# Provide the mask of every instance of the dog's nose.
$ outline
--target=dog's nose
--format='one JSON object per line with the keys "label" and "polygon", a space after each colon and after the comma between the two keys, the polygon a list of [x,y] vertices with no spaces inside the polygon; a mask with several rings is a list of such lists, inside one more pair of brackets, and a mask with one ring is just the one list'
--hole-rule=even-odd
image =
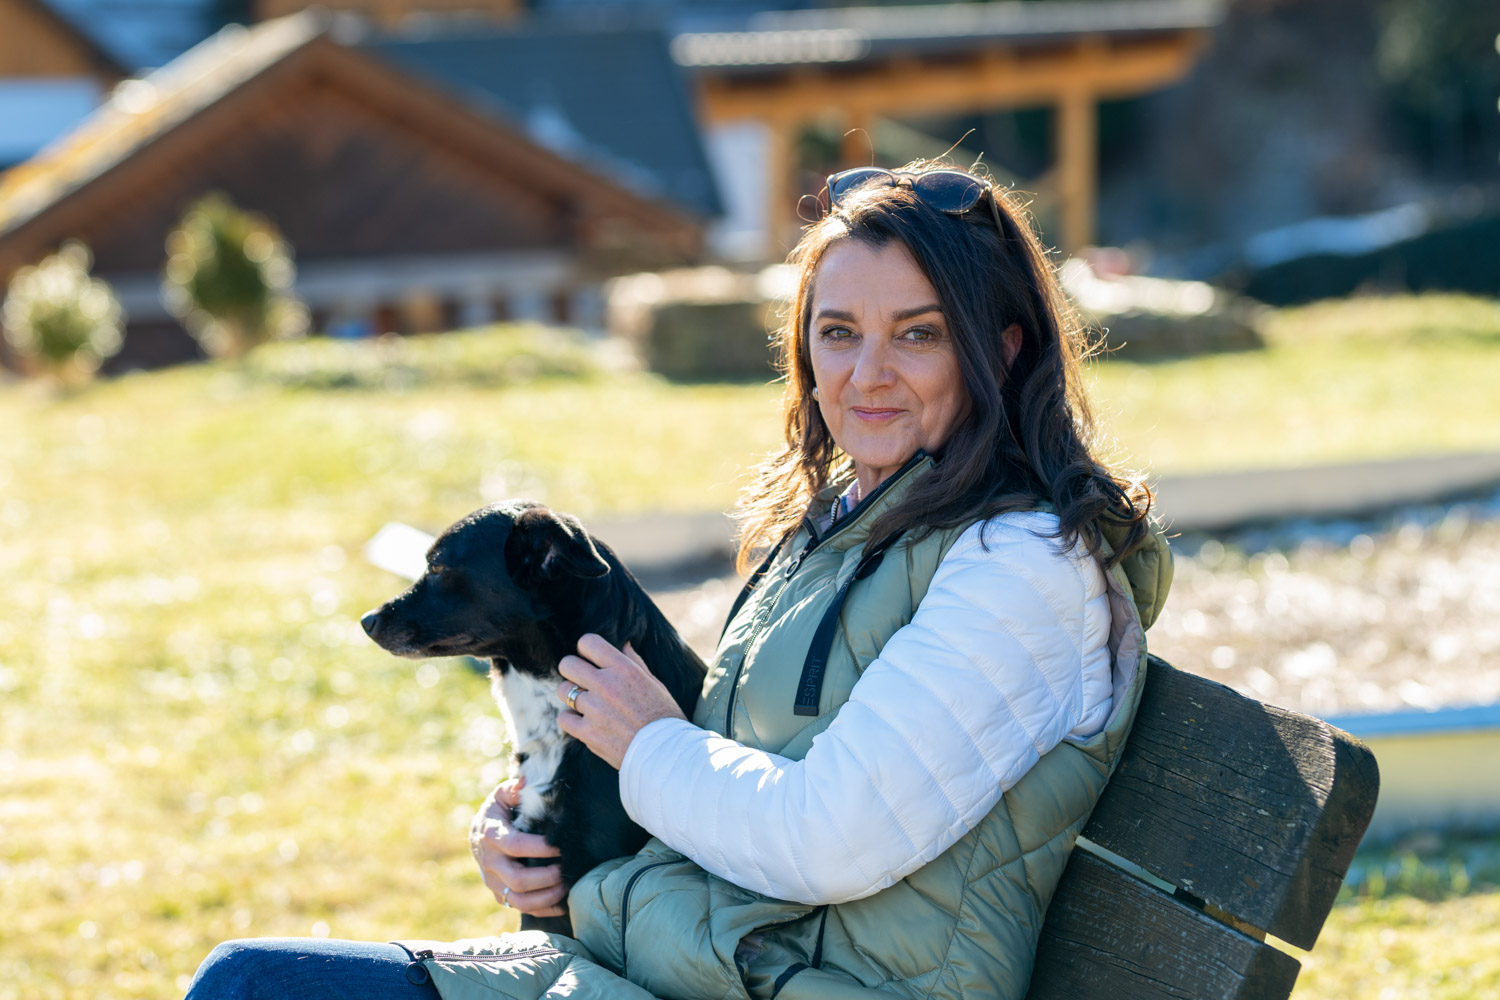
{"label": "dog's nose", "polygon": [[378,609],[367,612],[361,619],[360,622],[364,630],[372,639],[375,638],[379,623],[379,610]]}

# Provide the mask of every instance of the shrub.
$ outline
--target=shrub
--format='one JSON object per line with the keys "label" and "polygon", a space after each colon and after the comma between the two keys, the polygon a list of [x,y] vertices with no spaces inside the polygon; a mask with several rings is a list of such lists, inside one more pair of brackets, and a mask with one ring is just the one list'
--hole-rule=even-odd
{"label": "shrub", "polygon": [[85,244],[71,240],[38,265],[21,268],[12,279],[0,318],[6,339],[27,364],[66,383],[86,379],[121,348],[124,313],[108,284],[90,275],[92,256]]}
{"label": "shrub", "polygon": [[307,312],[290,292],[296,274],[290,247],[264,217],[237,208],[223,195],[215,192],[194,203],[167,241],[168,257],[163,276],[163,297],[169,309],[178,317],[212,357],[238,358],[265,340],[305,333]]}

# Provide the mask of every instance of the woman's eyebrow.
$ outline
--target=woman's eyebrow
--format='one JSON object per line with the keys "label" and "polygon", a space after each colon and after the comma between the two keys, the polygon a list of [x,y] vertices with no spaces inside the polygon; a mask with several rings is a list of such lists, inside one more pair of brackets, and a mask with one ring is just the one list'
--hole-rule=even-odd
{"label": "woman's eyebrow", "polygon": [[[941,314],[942,310],[939,304],[933,303],[897,311],[892,317],[892,321],[897,322],[934,312]],[[851,313],[844,310],[829,308],[823,308],[817,314],[817,318],[830,318],[852,322],[857,318]]]}

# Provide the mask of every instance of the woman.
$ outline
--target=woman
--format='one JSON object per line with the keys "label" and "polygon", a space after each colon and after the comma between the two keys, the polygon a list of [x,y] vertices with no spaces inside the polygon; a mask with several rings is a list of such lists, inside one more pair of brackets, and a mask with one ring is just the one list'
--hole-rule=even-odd
{"label": "woman", "polygon": [[487,883],[504,902],[536,915],[554,913],[566,893],[577,940],[526,934],[446,944],[408,942],[407,980],[433,981],[444,998],[552,995],[698,997],[1022,996],[1043,914],[1074,840],[1110,773],[1135,711],[1144,667],[1144,636],[1170,580],[1165,545],[1147,523],[1148,492],[1111,475],[1089,452],[1089,419],[1078,383],[1077,333],[1042,249],[1006,196],[972,173],[920,165],[895,173],[865,168],[829,178],[830,214],[809,229],[792,257],[801,277],[779,345],[786,378],[786,448],[765,465],[743,504],[743,553],[770,549],[730,616],[694,720],[686,720],[634,655],[589,636],[561,666],[562,726],[619,769],[626,808],[655,838],[637,855],[603,865],[569,888],[553,867],[526,868],[516,859],[547,855],[546,846],[507,827],[516,789],[504,785],[476,822],[474,846]]}

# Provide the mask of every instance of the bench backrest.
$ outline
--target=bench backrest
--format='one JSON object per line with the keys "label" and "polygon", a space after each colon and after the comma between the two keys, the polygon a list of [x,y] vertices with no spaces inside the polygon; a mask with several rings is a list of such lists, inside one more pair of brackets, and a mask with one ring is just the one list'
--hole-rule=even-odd
{"label": "bench backrest", "polygon": [[1379,777],[1372,753],[1351,736],[1316,719],[1247,698],[1218,683],[1182,672],[1153,656],[1133,730],[1118,767],[1082,835],[1046,916],[1028,1000],[1157,998],[1287,998],[1300,968],[1295,958],[1263,942],[1267,933],[1306,950],[1315,942],[1374,809]]}

